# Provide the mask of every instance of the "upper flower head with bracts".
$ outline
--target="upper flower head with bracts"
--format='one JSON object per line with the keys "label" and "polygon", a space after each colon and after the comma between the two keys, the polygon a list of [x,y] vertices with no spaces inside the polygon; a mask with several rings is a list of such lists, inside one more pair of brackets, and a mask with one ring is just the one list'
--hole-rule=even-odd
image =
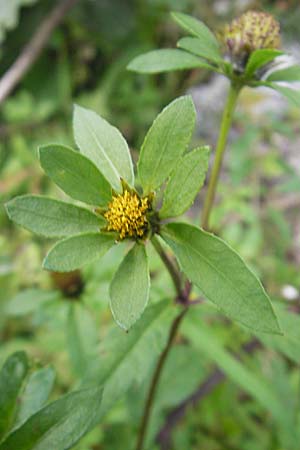
{"label": "upper flower head with bracts", "polygon": [[256,50],[263,49],[280,49],[280,24],[276,21],[272,15],[264,12],[252,11],[248,11],[238,18],[233,20],[229,25],[225,26],[222,37],[228,52],[232,60],[239,60],[247,62],[250,54]]}
{"label": "upper flower head with bracts", "polygon": [[280,66],[281,62],[280,57],[285,54],[280,49],[280,26],[276,19],[268,13],[256,11],[249,11],[234,20],[215,35],[204,23],[193,17],[182,13],[172,13],[172,17],[188,35],[177,42],[178,49],[166,49],[150,51],[133,59],[128,66],[129,70],[141,73],[156,73],[187,69],[204,69],[214,71],[227,77],[239,89],[246,85],[251,87],[266,86],[276,90],[288,98],[293,103],[300,108],[300,92],[287,86],[282,86],[279,82],[284,81],[289,82],[300,81],[300,66],[294,64],[284,69]]}
{"label": "upper flower head with bracts", "polygon": [[61,238],[48,253],[43,264],[45,269],[57,272],[72,271],[100,257],[112,247],[126,241],[132,245],[112,280],[110,291],[112,313],[118,324],[127,331],[140,316],[148,301],[150,279],[145,245],[160,232],[164,220],[180,215],[189,208],[203,183],[208,165],[209,150],[206,146],[187,152],[194,128],[196,115],[194,106],[190,96],[184,96],[175,100],[160,113],[149,130],[143,143],[138,164],[138,183],[135,183],[133,165],[127,143],[118,130],[92,111],[76,106],[74,116],[74,135],[79,151],[60,145],[50,145],[39,148],[40,163],[45,172],[63,191],[74,199],[92,206],[92,210],[43,196],[27,195],[13,199],[6,206],[9,217],[18,224],[38,234],[53,238]]}

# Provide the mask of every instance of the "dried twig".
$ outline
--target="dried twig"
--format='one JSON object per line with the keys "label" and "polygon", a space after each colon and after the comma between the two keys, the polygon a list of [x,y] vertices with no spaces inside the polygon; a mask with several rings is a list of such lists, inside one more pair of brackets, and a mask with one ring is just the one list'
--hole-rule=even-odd
{"label": "dried twig", "polygon": [[61,22],[64,17],[75,4],[79,0],[63,0],[58,2],[36,31],[31,39],[23,49],[17,59],[0,80],[0,105],[4,101],[24,76],[38,57],[44,47],[47,43],[52,32]]}

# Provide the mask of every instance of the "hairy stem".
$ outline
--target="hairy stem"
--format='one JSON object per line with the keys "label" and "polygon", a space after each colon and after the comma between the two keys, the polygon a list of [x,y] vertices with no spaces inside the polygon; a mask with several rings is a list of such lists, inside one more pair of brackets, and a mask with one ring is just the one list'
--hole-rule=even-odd
{"label": "hairy stem", "polygon": [[209,228],[209,222],[210,216],[214,201],[219,177],[223,159],[224,152],[226,147],[228,135],[232,121],[235,108],[238,96],[240,91],[240,87],[233,84],[231,84],[223,114],[219,136],[216,148],[215,158],[212,169],[205,200],[204,205],[202,216],[202,226],[205,230]]}
{"label": "hairy stem", "polygon": [[152,409],[154,402],[156,392],[164,364],[171,349],[174,340],[176,336],[177,331],[184,316],[187,311],[187,307],[181,311],[181,312],[174,320],[170,329],[168,340],[166,346],[161,354],[155,369],[151,382],[145,406],[141,424],[137,441],[136,450],[143,450],[147,430]]}
{"label": "hairy stem", "polygon": [[151,240],[152,243],[155,249],[159,255],[166,267],[171,277],[175,287],[178,297],[181,297],[182,293],[182,284],[181,275],[180,273],[173,262],[169,257],[160,243],[157,237],[153,236]]}

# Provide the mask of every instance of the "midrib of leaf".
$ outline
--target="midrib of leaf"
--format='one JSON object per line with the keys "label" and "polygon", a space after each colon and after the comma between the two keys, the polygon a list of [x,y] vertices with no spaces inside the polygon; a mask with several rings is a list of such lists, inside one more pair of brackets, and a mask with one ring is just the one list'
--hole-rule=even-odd
{"label": "midrib of leaf", "polygon": [[166,305],[159,313],[154,319],[154,320],[149,323],[143,330],[141,334],[139,335],[139,339],[133,342],[133,343],[128,349],[125,353],[123,352],[121,357],[112,367],[105,376],[103,380],[101,381],[103,382],[113,374],[119,366],[121,366],[129,353],[131,353],[136,346],[139,345],[140,341],[144,335],[148,332],[150,327],[161,317],[162,313],[164,313],[166,309],[166,306],[168,306],[167,302]]}
{"label": "midrib of leaf", "polygon": [[79,175],[78,172],[72,170],[68,168],[67,171],[66,170],[64,165],[58,161],[56,161],[56,162],[59,167],[60,168],[64,170],[64,172],[69,172],[70,173],[80,182],[83,180],[86,180],[89,184],[90,187],[92,187],[93,192],[98,195],[99,195],[98,189],[97,189],[90,183],[90,179],[88,175],[87,176]]}
{"label": "midrib of leaf", "polygon": [[[89,120],[87,120],[87,124],[88,128],[91,132],[92,135],[97,144],[100,148],[102,150],[102,154],[103,154],[109,165],[115,174],[118,180],[120,179],[120,177],[118,171],[106,153],[104,148],[103,147],[100,143],[95,132],[93,127],[89,122]],[[96,154],[95,151],[94,154]]]}
{"label": "midrib of leaf", "polygon": [[[208,264],[218,272],[225,280],[229,281],[229,283],[233,288],[234,291],[237,292],[240,297],[244,298],[245,296],[243,293],[242,296],[236,288],[234,284],[211,263],[204,256],[203,258],[204,260],[208,262]],[[271,313],[273,313],[275,322],[278,327],[278,322],[274,313],[272,305],[268,299],[268,297],[266,296],[270,310]],[[228,313],[225,308],[222,308],[222,306],[215,302],[216,301],[211,300],[220,310],[225,312],[225,314],[229,314]],[[249,324],[246,323],[243,319],[239,318],[238,317],[238,321],[242,324],[248,328],[249,328]],[[207,298],[210,299],[210,296],[206,294],[205,290],[200,286],[199,286],[202,291]],[[258,279],[257,280],[257,281],[261,287],[263,292],[264,292],[264,290],[262,285]],[[190,262],[193,266],[193,263],[189,254],[187,256],[190,261]],[[253,276],[255,275],[250,271],[249,267],[248,269]],[[194,250],[194,247],[190,246],[191,249]],[[197,254],[202,255],[200,253],[196,252]],[[233,249],[231,249],[234,253],[235,253]],[[176,240],[179,242],[181,241]],[[251,328],[255,329],[254,327]]]}
{"label": "midrib of leaf", "polygon": [[[192,167],[185,177],[183,183],[182,181],[182,185],[184,185],[190,176],[192,172],[193,172],[195,168],[193,167]],[[181,188],[178,198],[178,200],[179,200],[183,198],[183,192]]]}
{"label": "midrib of leaf", "polygon": [[[44,214],[40,212],[35,212],[34,214],[39,217],[44,218],[53,218],[53,216],[51,216]],[[33,214],[32,210],[24,208],[25,207],[18,207],[18,210],[24,212],[29,212]],[[63,223],[65,223],[65,217],[61,218],[63,217],[56,216],[55,219],[57,221]],[[84,210],[83,208],[80,210],[85,211],[86,211],[89,213],[97,219],[97,218],[98,217],[88,210]],[[78,217],[78,223],[86,223],[85,220],[79,219]]]}
{"label": "midrib of leaf", "polygon": [[[131,282],[136,280],[136,277],[133,276],[133,271],[131,271],[130,276],[130,281],[129,285],[130,287],[129,291],[130,295],[130,299],[132,296],[132,292],[134,292],[135,288],[134,290],[135,283]],[[131,308],[131,312],[132,310],[132,303],[130,304]],[[136,264],[136,261],[135,262]]]}

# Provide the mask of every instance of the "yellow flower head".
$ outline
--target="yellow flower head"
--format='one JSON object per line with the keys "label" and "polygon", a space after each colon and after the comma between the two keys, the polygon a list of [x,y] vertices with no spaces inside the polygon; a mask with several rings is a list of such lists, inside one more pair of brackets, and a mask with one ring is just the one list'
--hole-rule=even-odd
{"label": "yellow flower head", "polygon": [[280,46],[280,24],[269,14],[264,12],[248,11],[225,27],[223,35],[223,40],[231,56],[232,56],[236,59],[244,59],[248,57],[250,53],[258,49],[278,49]]}
{"label": "yellow flower head", "polygon": [[119,237],[121,240],[128,237],[131,238],[141,238],[145,237],[149,229],[149,223],[146,214],[151,208],[151,203],[149,197],[141,198],[136,193],[126,190],[121,194],[115,195],[109,204],[108,209],[104,214],[104,216],[108,222],[107,230],[119,233]]}

